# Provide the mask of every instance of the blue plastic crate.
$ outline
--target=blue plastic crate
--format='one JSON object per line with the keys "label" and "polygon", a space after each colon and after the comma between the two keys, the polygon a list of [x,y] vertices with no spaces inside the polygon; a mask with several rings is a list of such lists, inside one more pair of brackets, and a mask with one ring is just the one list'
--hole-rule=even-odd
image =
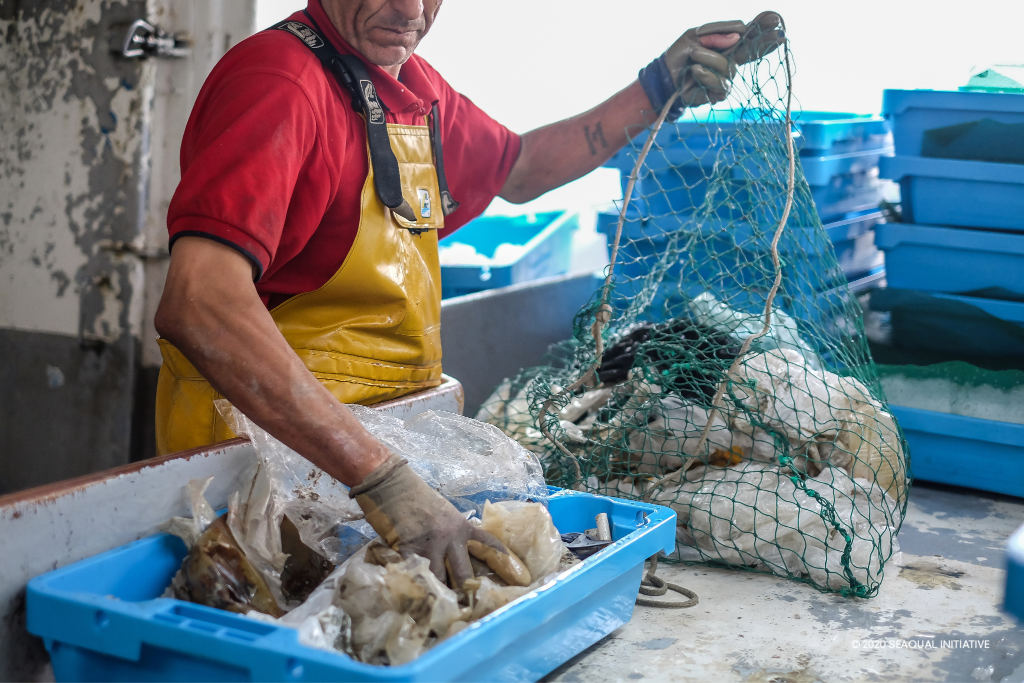
{"label": "blue plastic crate", "polygon": [[509,217],[505,216],[485,216],[475,219],[454,233],[441,240],[439,246],[462,243],[471,245],[481,254],[492,258],[499,244],[506,243],[525,245],[525,252],[513,263],[497,266],[445,264],[441,266],[442,298],[448,298],[567,273],[571,262],[573,233],[578,229],[578,214],[566,211],[556,211],[539,214]]}
{"label": "blue plastic crate", "polygon": [[[770,255],[770,235],[754,237],[749,224],[708,220],[700,227],[701,237],[690,251],[682,252],[675,263],[659,263],[669,251],[670,241],[663,235],[621,241],[616,264],[616,287],[612,300],[619,308],[631,304],[637,297],[650,295],[645,277],[660,268],[665,268],[660,285],[645,316],[654,321],[663,320],[666,309],[674,313],[684,304],[683,297],[693,298],[706,290],[735,308],[754,314],[762,314],[767,295],[772,285],[774,269]],[[845,274],[831,262],[832,245],[814,239],[813,230],[788,227],[779,249],[785,281],[774,303],[793,317],[815,327],[826,336],[840,337],[854,322],[835,319],[830,311],[843,311],[848,295]],[[605,232],[609,246],[613,243],[617,214],[603,213],[598,217],[598,229]],[[858,277],[868,277],[879,270],[876,264]],[[643,221],[626,222],[623,233]],[[678,249],[685,247],[685,235],[679,235]]]}
{"label": "blue plastic crate", "polygon": [[900,182],[904,222],[931,225],[1002,229],[1024,231],[1024,165],[916,157],[883,157],[880,166],[881,176]]}
{"label": "blue plastic crate", "polygon": [[891,146],[877,149],[819,156],[801,155],[800,161],[803,169],[804,176],[810,186],[822,186],[829,185],[834,177],[845,174],[868,172],[879,167],[880,159],[884,156],[891,156],[893,150]]}
{"label": "blue plastic crate", "polygon": [[953,294],[935,293],[935,297],[959,302],[974,306],[988,314],[1000,319],[1024,327],[1024,302],[986,298],[973,296],[962,296]]}
{"label": "blue plastic crate", "polygon": [[898,288],[940,292],[961,293],[996,288],[1024,295],[1024,235],[976,230],[965,230],[900,223],[880,225],[876,230],[875,244],[885,251],[889,285]]}
{"label": "blue plastic crate", "polygon": [[1004,609],[1014,615],[1024,623],[1024,525],[1012,535],[1007,544],[1007,566],[1006,589],[1004,603]]}
{"label": "blue plastic crate", "polygon": [[[822,226],[833,245],[835,256],[841,270],[851,281],[884,270],[884,257],[874,243],[874,228],[885,220],[880,210],[850,213],[840,220]],[[638,218],[637,213],[629,207],[623,229],[623,243],[627,240],[640,241],[638,245],[621,245],[628,272],[622,271],[631,277],[642,275],[642,267],[652,258],[661,253],[666,231],[677,231],[685,225],[678,220]],[[801,230],[797,237],[788,236],[782,251],[800,249],[810,254],[815,248],[812,229],[788,229]],[[618,219],[618,213],[599,212],[596,223],[597,231],[607,235],[609,248],[613,241]],[[751,267],[758,263],[758,258],[740,258],[737,273],[750,275],[739,280],[740,284],[752,284],[760,275],[760,271],[751,271]],[[749,223],[738,222],[731,226],[737,244],[752,247]],[[702,234],[707,236],[725,232],[720,221],[710,220],[704,223]],[[769,245],[764,243],[752,250],[767,253]],[[822,265],[818,269],[823,276],[827,269]],[[643,246],[644,241],[651,241],[650,248]],[[731,249],[730,245],[722,243],[723,249]],[[823,259],[825,254],[820,254],[818,260]],[[669,277],[676,276],[674,270]]]}
{"label": "blue plastic crate", "polygon": [[833,154],[892,146],[888,123],[881,116],[833,112],[803,111],[796,116],[796,125],[802,139],[801,154],[819,153],[828,150]]}
{"label": "blue plastic crate", "polygon": [[[715,111],[712,121],[691,121],[685,117],[676,124],[663,129],[645,162],[644,173],[637,178],[630,204],[642,217],[655,219],[675,213],[691,211],[704,202],[707,192],[707,177],[716,163],[735,164],[738,156],[746,162],[732,168],[734,178],[755,177],[762,172],[752,148],[772,141],[745,134],[756,126],[771,125],[781,128],[778,122],[764,123],[740,118],[732,111]],[[821,112],[802,112],[795,118],[796,142],[800,150],[800,162],[822,219],[829,220],[847,213],[877,207],[884,195],[884,185],[873,178],[880,158],[891,153],[891,140],[884,120],[876,116]],[[604,164],[619,170],[624,194],[641,146],[646,138],[645,132]],[[742,207],[747,203],[741,191],[732,196],[732,204]],[[724,218],[733,209],[723,206],[717,215]]]}
{"label": "blue plastic crate", "polygon": [[896,154],[910,156],[920,155],[925,131],[959,124],[988,119],[1003,123],[1024,123],[1024,95],[1008,93],[989,93],[923,90],[884,90],[882,112],[891,122]]}
{"label": "blue plastic crate", "polygon": [[[696,157],[703,156],[708,148],[733,146],[746,151],[767,141],[758,141],[746,133],[751,127],[761,124],[752,113],[741,114],[730,110],[716,110],[693,115],[689,109],[677,123],[666,125],[659,133],[656,144],[647,162],[648,168],[658,168],[662,165],[680,165]],[[794,114],[794,143],[801,155],[824,156],[882,149],[893,146],[888,122],[879,116],[836,112],[805,111]],[[639,150],[647,139],[645,131],[612,157],[604,166],[618,169],[627,179],[634,166]]]}
{"label": "blue plastic crate", "polygon": [[889,404],[900,425],[910,448],[912,473],[915,479],[960,486],[1015,496],[1024,496],[1024,425],[969,417]]}
{"label": "blue plastic crate", "polygon": [[28,631],[44,638],[57,681],[535,681],[626,622],[631,618],[645,559],[661,551],[672,552],[675,547],[675,512],[659,506],[553,489],[548,509],[561,532],[582,531],[593,526],[597,513],[608,513],[616,543],[565,573],[553,583],[494,612],[404,666],[380,667],[359,663],[343,655],[304,647],[298,643],[295,629],[258,622],[236,614],[160,597],[185,555],[185,546],[178,538],[161,533],[37,577],[29,583],[27,598]]}
{"label": "blue plastic crate", "polygon": [[[839,219],[851,213],[876,209],[884,198],[887,184],[878,179],[877,163],[883,154],[872,152],[824,158],[801,158],[801,162],[812,169],[813,177],[808,179],[809,190],[820,219],[826,222]],[[630,210],[638,217],[654,219],[650,226],[654,233],[675,230],[679,223],[677,216],[691,214],[705,201],[708,188],[707,175],[714,164],[715,154],[709,154],[687,164],[649,171],[637,179],[629,202]],[[722,188],[723,195],[712,199],[716,217],[739,219],[753,217],[764,222],[772,222],[775,216],[781,215],[784,198],[780,193],[777,205],[762,204],[763,198],[748,198],[743,174],[756,175],[760,169],[735,166],[731,175],[741,181],[731,189]],[[869,162],[864,169],[859,162],[866,158]],[[844,167],[861,170],[841,172]],[[659,221],[667,221],[666,227],[659,227]],[[726,202],[726,191],[733,193]]]}

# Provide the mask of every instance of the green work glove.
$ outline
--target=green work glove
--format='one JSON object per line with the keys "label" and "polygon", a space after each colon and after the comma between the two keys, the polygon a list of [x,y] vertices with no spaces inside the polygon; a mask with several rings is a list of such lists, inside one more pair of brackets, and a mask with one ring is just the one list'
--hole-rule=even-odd
{"label": "green work glove", "polygon": [[367,520],[385,543],[405,558],[414,554],[428,559],[431,571],[444,582],[446,565],[453,588],[461,588],[465,581],[473,577],[469,554],[487,563],[489,567],[510,585],[526,586],[531,583],[530,573],[521,560],[490,534],[472,526],[452,504],[433,489],[409,468],[405,460],[393,454],[389,459],[365,478],[363,482],[349,491],[364,513]]}
{"label": "green work glove", "polygon": [[[764,12],[748,24],[738,21],[713,22],[687,31],[662,55],[640,72],[639,80],[654,108],[659,111],[677,90],[681,91],[680,97],[671,109],[667,118],[672,121],[678,118],[684,108],[723,101],[727,95],[738,66],[762,57],[774,50],[785,41],[781,17],[775,12]],[[715,34],[739,34],[738,42],[727,48],[713,49],[702,45],[700,39]]]}

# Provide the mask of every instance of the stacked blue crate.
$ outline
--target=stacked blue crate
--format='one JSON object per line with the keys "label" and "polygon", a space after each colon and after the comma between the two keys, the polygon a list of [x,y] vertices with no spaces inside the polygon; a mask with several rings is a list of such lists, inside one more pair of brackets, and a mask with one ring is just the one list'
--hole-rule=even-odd
{"label": "stacked blue crate", "polygon": [[896,156],[883,160],[881,174],[900,183],[903,222],[881,228],[877,237],[890,262],[889,287],[958,297],[999,318],[1013,322],[1024,322],[1024,281],[1019,274],[1024,263],[1024,94],[917,90],[885,90],[882,112],[891,119],[894,133]]}
{"label": "stacked blue crate", "polygon": [[480,216],[438,242],[442,257],[444,248],[458,243],[470,245],[480,256],[491,259],[502,244],[522,246],[522,252],[511,261],[482,265],[478,263],[441,263],[442,298],[455,297],[567,273],[571,264],[573,235],[578,228],[578,214],[570,211],[554,211],[545,213],[517,216]]}
{"label": "stacked blue crate", "polygon": [[[833,244],[838,263],[853,288],[868,286],[884,276],[884,257],[874,244],[874,230],[884,219],[878,208],[889,185],[878,178],[879,159],[893,151],[886,121],[882,117],[828,112],[803,112],[795,118],[795,143],[799,148],[801,167],[820,217]],[[645,173],[638,178],[628,202],[625,237],[637,241],[624,244],[620,261],[623,274],[634,278],[662,251],[663,232],[678,230],[681,219],[705,202],[713,167],[734,153],[741,157],[754,142],[749,134],[751,124],[730,111],[715,111],[698,121],[684,120],[659,132],[655,153],[647,156]],[[761,257],[768,258],[767,245],[754,245],[741,234],[745,224],[737,223],[729,228],[735,236],[710,221],[700,229],[704,235],[745,245],[738,258],[737,273],[729,273],[741,290],[751,283],[742,280],[743,265],[753,270]],[[822,277],[790,278],[786,281],[812,280],[837,281],[826,273],[825,254],[815,254],[809,242],[796,236],[783,247],[803,252],[797,257]],[[639,139],[616,155],[605,165],[619,170],[624,194],[643,139]],[[598,215],[598,230],[606,234],[611,246],[618,217],[615,211]],[[743,173],[759,173],[745,160],[737,170]],[[800,301],[795,302],[791,313],[801,318]],[[699,254],[689,254],[693,263],[703,263]],[[837,287],[834,296],[845,297],[845,288]],[[702,279],[709,280],[713,274],[702,272]],[[808,316],[818,307],[809,306]],[[791,228],[794,236],[801,228]],[[805,295],[794,298],[809,301]]]}
{"label": "stacked blue crate", "polygon": [[[924,350],[964,354],[963,360],[1013,365],[1024,338],[1024,94],[917,90],[885,90],[882,110],[892,124],[896,155],[881,161],[881,175],[900,184],[903,221],[879,227],[876,244],[885,252],[889,291],[879,293],[886,301],[907,303],[892,308],[892,343],[899,348],[935,344]],[[1024,495],[1024,426],[895,406],[914,454],[914,473],[917,478]],[[960,473],[968,459],[972,469],[999,471],[1002,487],[967,480]],[[987,462],[1003,451],[1013,456],[1000,464]],[[1003,443],[991,435],[1012,431],[1014,436]],[[967,451],[963,444],[976,441],[981,447]]]}
{"label": "stacked blue crate", "polygon": [[[874,243],[875,229],[885,221],[879,206],[885,198],[888,184],[878,178],[881,159],[892,154],[892,136],[883,117],[819,112],[803,112],[796,120],[802,143],[800,152],[803,169],[814,196],[820,219],[833,245],[836,257],[853,291],[860,291],[873,285],[885,276],[884,256]],[[826,197],[818,187],[828,186],[835,197]]]}

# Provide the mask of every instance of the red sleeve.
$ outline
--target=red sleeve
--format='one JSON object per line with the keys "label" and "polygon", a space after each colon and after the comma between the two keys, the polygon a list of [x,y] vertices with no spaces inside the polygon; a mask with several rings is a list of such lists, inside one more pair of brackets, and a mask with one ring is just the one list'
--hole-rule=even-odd
{"label": "red sleeve", "polygon": [[[209,78],[194,107],[183,138],[181,153],[182,178],[169,207],[168,222],[171,245],[180,236],[201,235],[232,246],[253,260],[262,276],[273,260],[280,243],[293,191],[300,176],[311,172],[310,165],[320,164],[324,179],[329,172],[317,150],[317,125],[312,107],[300,85],[283,74],[248,68],[226,58]],[[305,210],[322,216],[329,200],[328,182],[321,184],[324,189]]]}
{"label": "red sleeve", "polygon": [[459,208],[445,219],[445,228],[439,232],[439,238],[443,238],[481,214],[502,189],[520,152],[520,136],[488,116],[468,98],[456,91],[427,64],[422,62],[425,72],[431,77],[439,94],[443,124],[442,133],[445,173],[453,198],[460,203]]}

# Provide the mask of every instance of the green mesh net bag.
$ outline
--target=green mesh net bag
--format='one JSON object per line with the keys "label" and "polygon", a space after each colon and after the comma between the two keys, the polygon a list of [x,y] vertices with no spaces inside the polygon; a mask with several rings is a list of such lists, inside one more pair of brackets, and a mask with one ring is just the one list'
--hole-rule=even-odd
{"label": "green mesh net bag", "polygon": [[870,598],[878,591],[886,561],[897,551],[896,536],[906,509],[909,484],[908,452],[899,427],[887,407],[865,339],[859,306],[849,291],[801,171],[793,123],[789,45],[740,67],[727,102],[690,110],[676,123],[664,123],[670,102],[647,131],[631,131],[635,163],[621,208],[606,281],[574,318],[575,337],[552,348],[545,366],[524,370],[498,387],[476,417],[495,425],[541,456],[549,484],[670,506],[678,516],[676,560],[724,565],[791,577],[827,591]]}

